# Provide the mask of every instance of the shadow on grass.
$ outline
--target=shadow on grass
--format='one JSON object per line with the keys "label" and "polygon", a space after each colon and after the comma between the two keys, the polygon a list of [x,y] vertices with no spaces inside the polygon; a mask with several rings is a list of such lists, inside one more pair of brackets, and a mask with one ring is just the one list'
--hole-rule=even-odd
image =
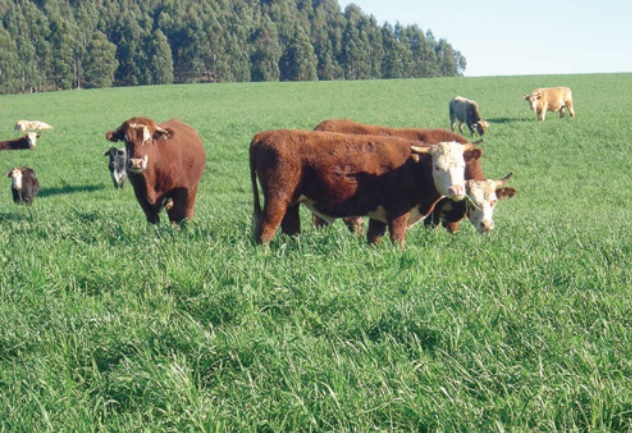
{"label": "shadow on grass", "polygon": [[39,190],[38,195],[39,198],[45,197],[85,192],[91,192],[99,190],[105,189],[105,185],[64,185],[63,187],[49,188],[43,188]]}
{"label": "shadow on grass", "polygon": [[500,118],[486,118],[485,120],[492,124],[500,124],[519,123],[526,123],[532,121],[531,119],[521,118],[520,118],[498,117]]}

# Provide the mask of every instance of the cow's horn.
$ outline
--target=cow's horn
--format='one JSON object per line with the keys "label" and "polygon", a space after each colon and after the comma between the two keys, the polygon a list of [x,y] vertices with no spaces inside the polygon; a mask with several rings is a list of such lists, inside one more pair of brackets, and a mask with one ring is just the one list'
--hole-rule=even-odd
{"label": "cow's horn", "polygon": [[511,171],[510,173],[501,179],[500,179],[496,181],[496,185],[499,186],[503,185],[512,178],[513,174]]}
{"label": "cow's horn", "polygon": [[416,154],[427,154],[431,153],[431,147],[413,146],[411,146],[411,151]]}
{"label": "cow's horn", "polygon": [[168,133],[168,131],[163,128],[159,126],[156,126],[156,131],[164,134]]}

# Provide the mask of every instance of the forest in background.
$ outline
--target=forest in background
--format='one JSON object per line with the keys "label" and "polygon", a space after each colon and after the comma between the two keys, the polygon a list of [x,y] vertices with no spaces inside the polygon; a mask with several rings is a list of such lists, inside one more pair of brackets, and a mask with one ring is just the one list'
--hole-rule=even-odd
{"label": "forest in background", "polygon": [[399,23],[378,23],[375,17],[366,14],[354,3],[342,10],[337,0],[89,0],[0,0],[0,93],[22,93],[100,87],[219,82],[337,80],[442,77],[463,75],[467,60],[443,38],[437,40],[430,30],[424,31],[416,25],[404,26]]}

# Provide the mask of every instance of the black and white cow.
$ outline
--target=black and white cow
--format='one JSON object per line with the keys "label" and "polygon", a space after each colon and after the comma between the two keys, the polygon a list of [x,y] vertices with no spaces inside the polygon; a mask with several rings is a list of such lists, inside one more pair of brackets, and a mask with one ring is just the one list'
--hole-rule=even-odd
{"label": "black and white cow", "polygon": [[11,188],[13,197],[13,201],[17,204],[24,204],[31,205],[39,189],[39,182],[33,169],[26,167],[21,167],[17,168],[14,168],[4,175],[12,179],[12,183]]}
{"label": "black and white cow", "polygon": [[127,165],[127,154],[125,148],[120,148],[112,147],[102,155],[109,157],[109,168],[114,186],[116,188],[123,188],[127,177],[127,173],[126,169]]}

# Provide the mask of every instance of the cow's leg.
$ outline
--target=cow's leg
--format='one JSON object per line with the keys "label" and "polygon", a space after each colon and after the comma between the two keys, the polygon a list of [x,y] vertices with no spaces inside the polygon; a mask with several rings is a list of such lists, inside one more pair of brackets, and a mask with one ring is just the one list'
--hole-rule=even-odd
{"label": "cow's leg", "polygon": [[566,110],[566,106],[562,106],[559,111],[559,116],[560,118],[564,118],[565,116]]}
{"label": "cow's leg", "polygon": [[188,195],[186,190],[180,190],[171,194],[171,198],[165,203],[165,208],[170,221],[172,225],[177,225],[184,221],[187,217],[188,199]]}
{"label": "cow's leg", "polygon": [[407,223],[409,218],[408,212],[404,214],[388,221],[388,226],[390,234],[390,238],[392,242],[397,244],[401,248],[405,247],[405,240],[407,227]]}
{"label": "cow's leg", "polygon": [[286,234],[291,236],[300,234],[301,230],[300,226],[299,203],[288,207],[283,218],[281,222],[281,227],[282,233]]}
{"label": "cow's leg", "polygon": [[456,120],[454,116],[451,111],[450,116],[450,126],[452,131],[454,131],[455,120]]}
{"label": "cow's leg", "polygon": [[147,221],[151,224],[158,224],[160,221],[159,213],[155,210],[153,206],[146,200],[139,200],[140,205],[146,216]]}
{"label": "cow's leg", "polygon": [[363,234],[362,219],[361,217],[345,217],[347,218],[343,218],[343,221],[346,226],[351,233]]}
{"label": "cow's leg", "polygon": [[459,130],[461,133],[462,134],[464,133],[463,128],[463,121],[462,123],[459,119]]}
{"label": "cow's leg", "polygon": [[573,102],[571,101],[567,101],[566,103],[567,109],[568,107],[570,117],[573,118],[575,117],[575,112],[573,106]]}
{"label": "cow's leg", "polygon": [[279,226],[284,217],[287,210],[287,205],[281,201],[270,199],[268,199],[260,216],[255,223],[255,228],[254,232],[255,240],[258,244],[268,244],[272,239],[278,226]]}
{"label": "cow's leg", "polygon": [[186,218],[190,220],[192,220],[194,215],[194,209],[196,200],[197,192],[197,185],[195,185],[195,186],[189,189],[188,192],[187,202],[186,209]]}
{"label": "cow's leg", "polygon": [[369,244],[376,244],[380,243],[386,231],[386,224],[382,222],[373,219],[369,219],[369,224],[367,234],[367,240]]}

